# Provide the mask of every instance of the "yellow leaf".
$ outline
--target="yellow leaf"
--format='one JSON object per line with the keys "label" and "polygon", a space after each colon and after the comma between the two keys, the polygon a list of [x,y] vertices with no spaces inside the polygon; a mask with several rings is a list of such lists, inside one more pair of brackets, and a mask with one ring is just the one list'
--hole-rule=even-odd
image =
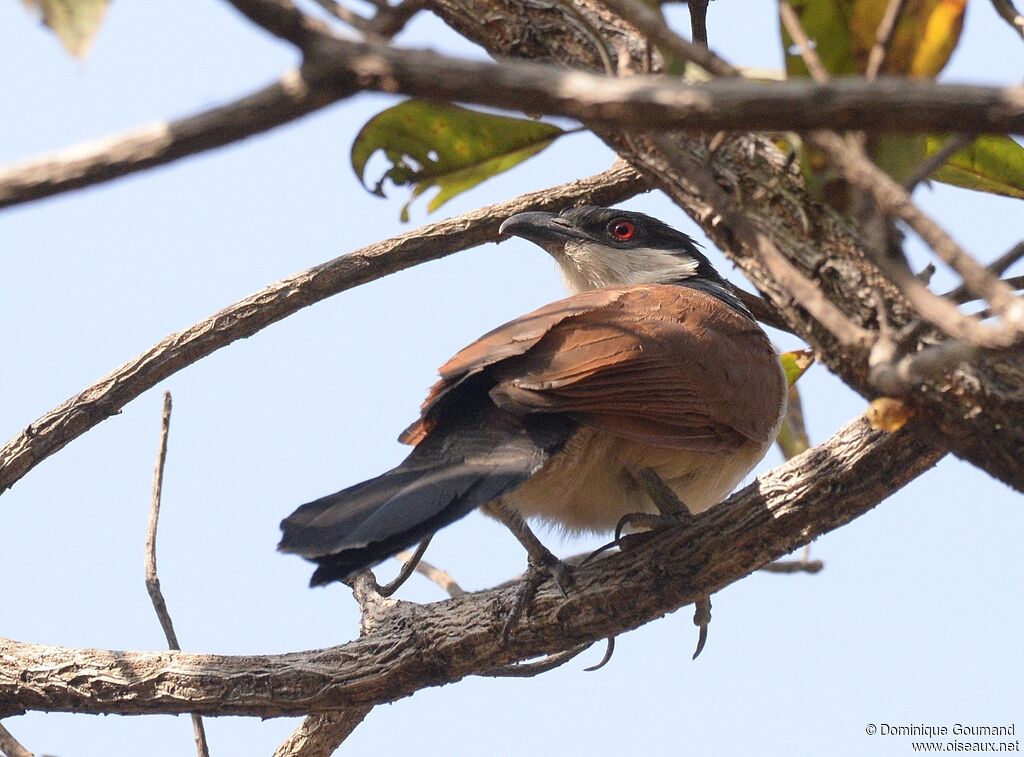
{"label": "yellow leaf", "polygon": [[788,385],[792,387],[796,382],[815,361],[814,353],[809,350],[796,350],[781,354],[780,358]]}
{"label": "yellow leaf", "polygon": [[881,430],[892,433],[898,431],[916,415],[916,410],[899,399],[888,397],[881,397],[872,400],[865,414],[872,428],[876,430]]}
{"label": "yellow leaf", "polygon": [[[905,0],[881,73],[891,75],[902,75],[914,78],[934,78],[946,64],[959,40],[962,29],[966,0]],[[865,72],[870,51],[876,42],[878,26],[881,22],[889,0],[853,0],[850,19],[853,53],[857,63],[857,73]]]}

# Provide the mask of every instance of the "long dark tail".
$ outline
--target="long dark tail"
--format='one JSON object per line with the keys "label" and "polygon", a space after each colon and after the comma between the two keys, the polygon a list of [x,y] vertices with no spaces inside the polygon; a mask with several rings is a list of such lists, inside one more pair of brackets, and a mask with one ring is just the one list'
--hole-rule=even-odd
{"label": "long dark tail", "polygon": [[481,505],[517,487],[539,469],[550,456],[560,449],[576,425],[569,419],[539,416],[516,418],[490,405],[473,409],[449,424],[434,429],[400,465],[385,474],[303,505],[282,522],[281,551],[298,554],[319,564],[311,580],[311,586],[345,579],[418,542]]}

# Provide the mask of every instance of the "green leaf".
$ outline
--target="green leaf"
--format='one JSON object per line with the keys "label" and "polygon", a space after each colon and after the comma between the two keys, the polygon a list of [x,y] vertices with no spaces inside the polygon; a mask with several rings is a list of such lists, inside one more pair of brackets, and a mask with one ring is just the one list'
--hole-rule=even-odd
{"label": "green leaf", "polygon": [[93,41],[106,12],[110,0],[22,0],[27,7],[41,12],[43,21],[57,36],[68,53],[79,58],[84,58],[90,51]]}
{"label": "green leaf", "polygon": [[[1024,199],[1024,148],[1010,137],[986,135],[978,138],[964,149],[955,153],[949,161],[932,174],[935,180],[964,188]],[[930,156],[938,151],[948,138],[929,136],[927,140],[927,151]]]}
{"label": "green leaf", "polygon": [[782,422],[776,441],[786,460],[790,459],[810,448],[809,438],[805,428],[803,410],[799,393],[796,386],[790,386],[787,410]]}
{"label": "green leaf", "polygon": [[809,449],[810,445],[809,438],[805,428],[801,398],[795,383],[814,362],[814,353],[806,349],[783,353],[780,358],[789,388],[789,396],[786,414],[783,419],[776,441],[787,460]]}
{"label": "green leaf", "polygon": [[[565,132],[556,126],[542,122],[483,113],[452,105],[416,100],[409,100],[377,114],[363,127],[353,143],[351,156],[352,168],[368,191],[383,197],[384,180],[412,187],[412,195],[402,210],[401,220],[408,221],[408,208],[412,201],[435,185],[441,190],[429,203],[428,210],[432,212],[450,199],[489,178],[505,171],[541,151]],[[383,151],[392,165],[370,190],[364,176],[369,158],[379,150]]]}

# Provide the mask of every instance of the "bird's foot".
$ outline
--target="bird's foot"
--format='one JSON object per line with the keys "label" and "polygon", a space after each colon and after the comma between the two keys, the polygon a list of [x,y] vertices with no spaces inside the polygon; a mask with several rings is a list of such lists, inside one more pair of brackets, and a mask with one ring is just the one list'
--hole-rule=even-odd
{"label": "bird's foot", "polygon": [[520,583],[513,606],[503,627],[502,638],[503,643],[508,644],[512,633],[530,606],[540,587],[546,579],[551,579],[563,597],[568,597],[568,589],[573,580],[571,566],[548,553],[544,556],[536,558],[532,555],[529,557],[527,570]]}

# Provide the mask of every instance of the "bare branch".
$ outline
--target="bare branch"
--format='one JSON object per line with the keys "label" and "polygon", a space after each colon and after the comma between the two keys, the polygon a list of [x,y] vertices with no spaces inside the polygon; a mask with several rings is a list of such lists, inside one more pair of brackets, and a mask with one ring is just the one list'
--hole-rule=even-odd
{"label": "bare branch", "polygon": [[[170,649],[180,651],[180,646],[174,630],[171,617],[161,590],[157,569],[156,553],[157,533],[162,494],[162,488],[172,406],[171,394],[165,391],[163,405],[160,439],[154,474],[150,512],[145,545],[145,579],[146,587]],[[197,714],[192,714],[191,718],[193,726],[195,743],[199,757],[209,757],[209,750],[202,718]]]}
{"label": "bare branch", "polygon": [[371,706],[347,708],[339,712],[324,713],[308,717],[274,752],[274,757],[330,757],[373,708]]}
{"label": "bare branch", "polygon": [[818,560],[797,559],[799,560],[779,560],[764,566],[760,570],[764,572],[782,574],[806,573],[815,574],[821,571],[824,567],[824,563]]}
{"label": "bare branch", "polygon": [[804,30],[796,12],[788,0],[780,0],[779,7],[780,17],[787,32],[799,48],[801,56],[813,79],[819,83],[827,83],[830,79],[829,74]]}
{"label": "bare branch", "polygon": [[689,0],[688,5],[691,21],[691,35],[694,42],[709,48],[707,26],[707,15],[709,0]]}
{"label": "bare branch", "polygon": [[[467,594],[449,573],[436,567],[421,558],[415,565],[415,570],[437,585],[453,598]],[[398,553],[393,557],[407,563],[414,557],[414,552],[407,550]]]}
{"label": "bare branch", "polygon": [[729,77],[739,76],[738,70],[720,58],[708,49],[706,40],[701,44],[687,41],[668,28],[660,14],[638,0],[601,0],[602,3],[633,26],[653,43],[684,60],[695,63],[716,76]]}
{"label": "bare branch", "polygon": [[[1017,297],[1011,288],[967,253],[933,220],[920,210],[901,186],[869,160],[861,147],[830,132],[814,132],[805,136],[809,142],[824,152],[850,182],[873,197],[881,211],[906,221],[938,255],[960,275],[969,291],[985,299],[1004,319],[1003,328],[994,328],[963,316],[949,303],[934,295],[928,312],[921,315],[945,330],[944,325],[957,322],[955,336],[978,346],[998,348],[1012,346],[1024,331],[1024,301]],[[900,263],[875,254],[876,263],[895,280],[908,297],[923,299],[928,289]],[[934,312],[943,311],[943,326],[933,320]]]}
{"label": "bare branch", "polygon": [[957,152],[969,144],[973,139],[973,135],[955,134],[937,151],[924,160],[916,169],[913,174],[904,181],[903,185],[908,193],[912,192],[914,188],[931,176],[933,172],[941,167]]}
{"label": "bare branch", "polygon": [[992,0],[992,3],[998,14],[1024,39],[1024,17],[1017,10],[1011,0]]}
{"label": "bare branch", "polygon": [[180,646],[165,602],[161,590],[157,571],[156,552],[157,532],[161,502],[163,476],[166,457],[172,402],[170,392],[164,392],[160,441],[154,475],[150,510],[145,545],[145,581],[147,590],[170,649],[180,650]]}
{"label": "bare branch", "polygon": [[951,340],[936,345],[927,347],[917,352],[900,356],[892,360],[880,361],[873,361],[871,379],[880,392],[893,396],[901,396],[928,380],[937,380],[959,365],[975,360],[985,352],[972,345],[965,344],[957,340]]}
{"label": "bare branch", "polygon": [[577,203],[612,204],[645,190],[645,184],[635,171],[621,164],[596,176],[533,193],[408,232],[400,236],[361,249],[282,280],[180,332],[171,335],[34,422],[0,449],[0,493],[6,490],[33,467],[105,419],[119,412],[125,404],[176,372],[236,340],[247,337],[301,309],[340,292],[420,263],[440,258],[497,239],[501,220],[519,211],[539,209],[558,210]]}
{"label": "bare branch", "polygon": [[26,749],[0,722],[0,753],[5,757],[34,757],[33,753]]}
{"label": "bare branch", "polygon": [[354,88],[335,87],[330,92],[314,90],[301,71],[290,71],[276,82],[234,102],[178,120],[157,123],[16,163],[0,169],[0,209],[105,182],[244,139],[290,122],[354,93]]}
{"label": "bare branch", "polygon": [[501,643],[502,620],[515,598],[517,587],[490,590],[428,605],[392,601],[371,630],[342,647],[279,655],[229,656],[175,652],[123,652],[47,647],[0,639],[0,711],[33,710],[127,714],[196,712],[271,717],[364,707],[405,697],[424,687],[444,684],[503,665],[557,652],[619,634],[716,591],[866,512],[935,463],[945,453],[928,440],[935,436],[926,428],[906,428],[893,434],[871,431],[866,421],[859,417],[823,444],[791,460],[685,526],[663,530],[644,544],[577,569],[572,593],[567,600],[549,583],[541,587],[531,608],[530,623],[518,626],[509,646]]}
{"label": "bare branch", "polygon": [[870,52],[866,69],[865,76],[869,81],[875,80],[879,74],[889,52],[897,22],[903,9],[905,0],[889,0],[885,12],[876,32],[876,40]]}
{"label": "bare branch", "polygon": [[272,34],[297,46],[305,52],[316,37],[330,34],[331,30],[327,25],[301,11],[289,0],[229,0],[230,4],[250,20]]}

